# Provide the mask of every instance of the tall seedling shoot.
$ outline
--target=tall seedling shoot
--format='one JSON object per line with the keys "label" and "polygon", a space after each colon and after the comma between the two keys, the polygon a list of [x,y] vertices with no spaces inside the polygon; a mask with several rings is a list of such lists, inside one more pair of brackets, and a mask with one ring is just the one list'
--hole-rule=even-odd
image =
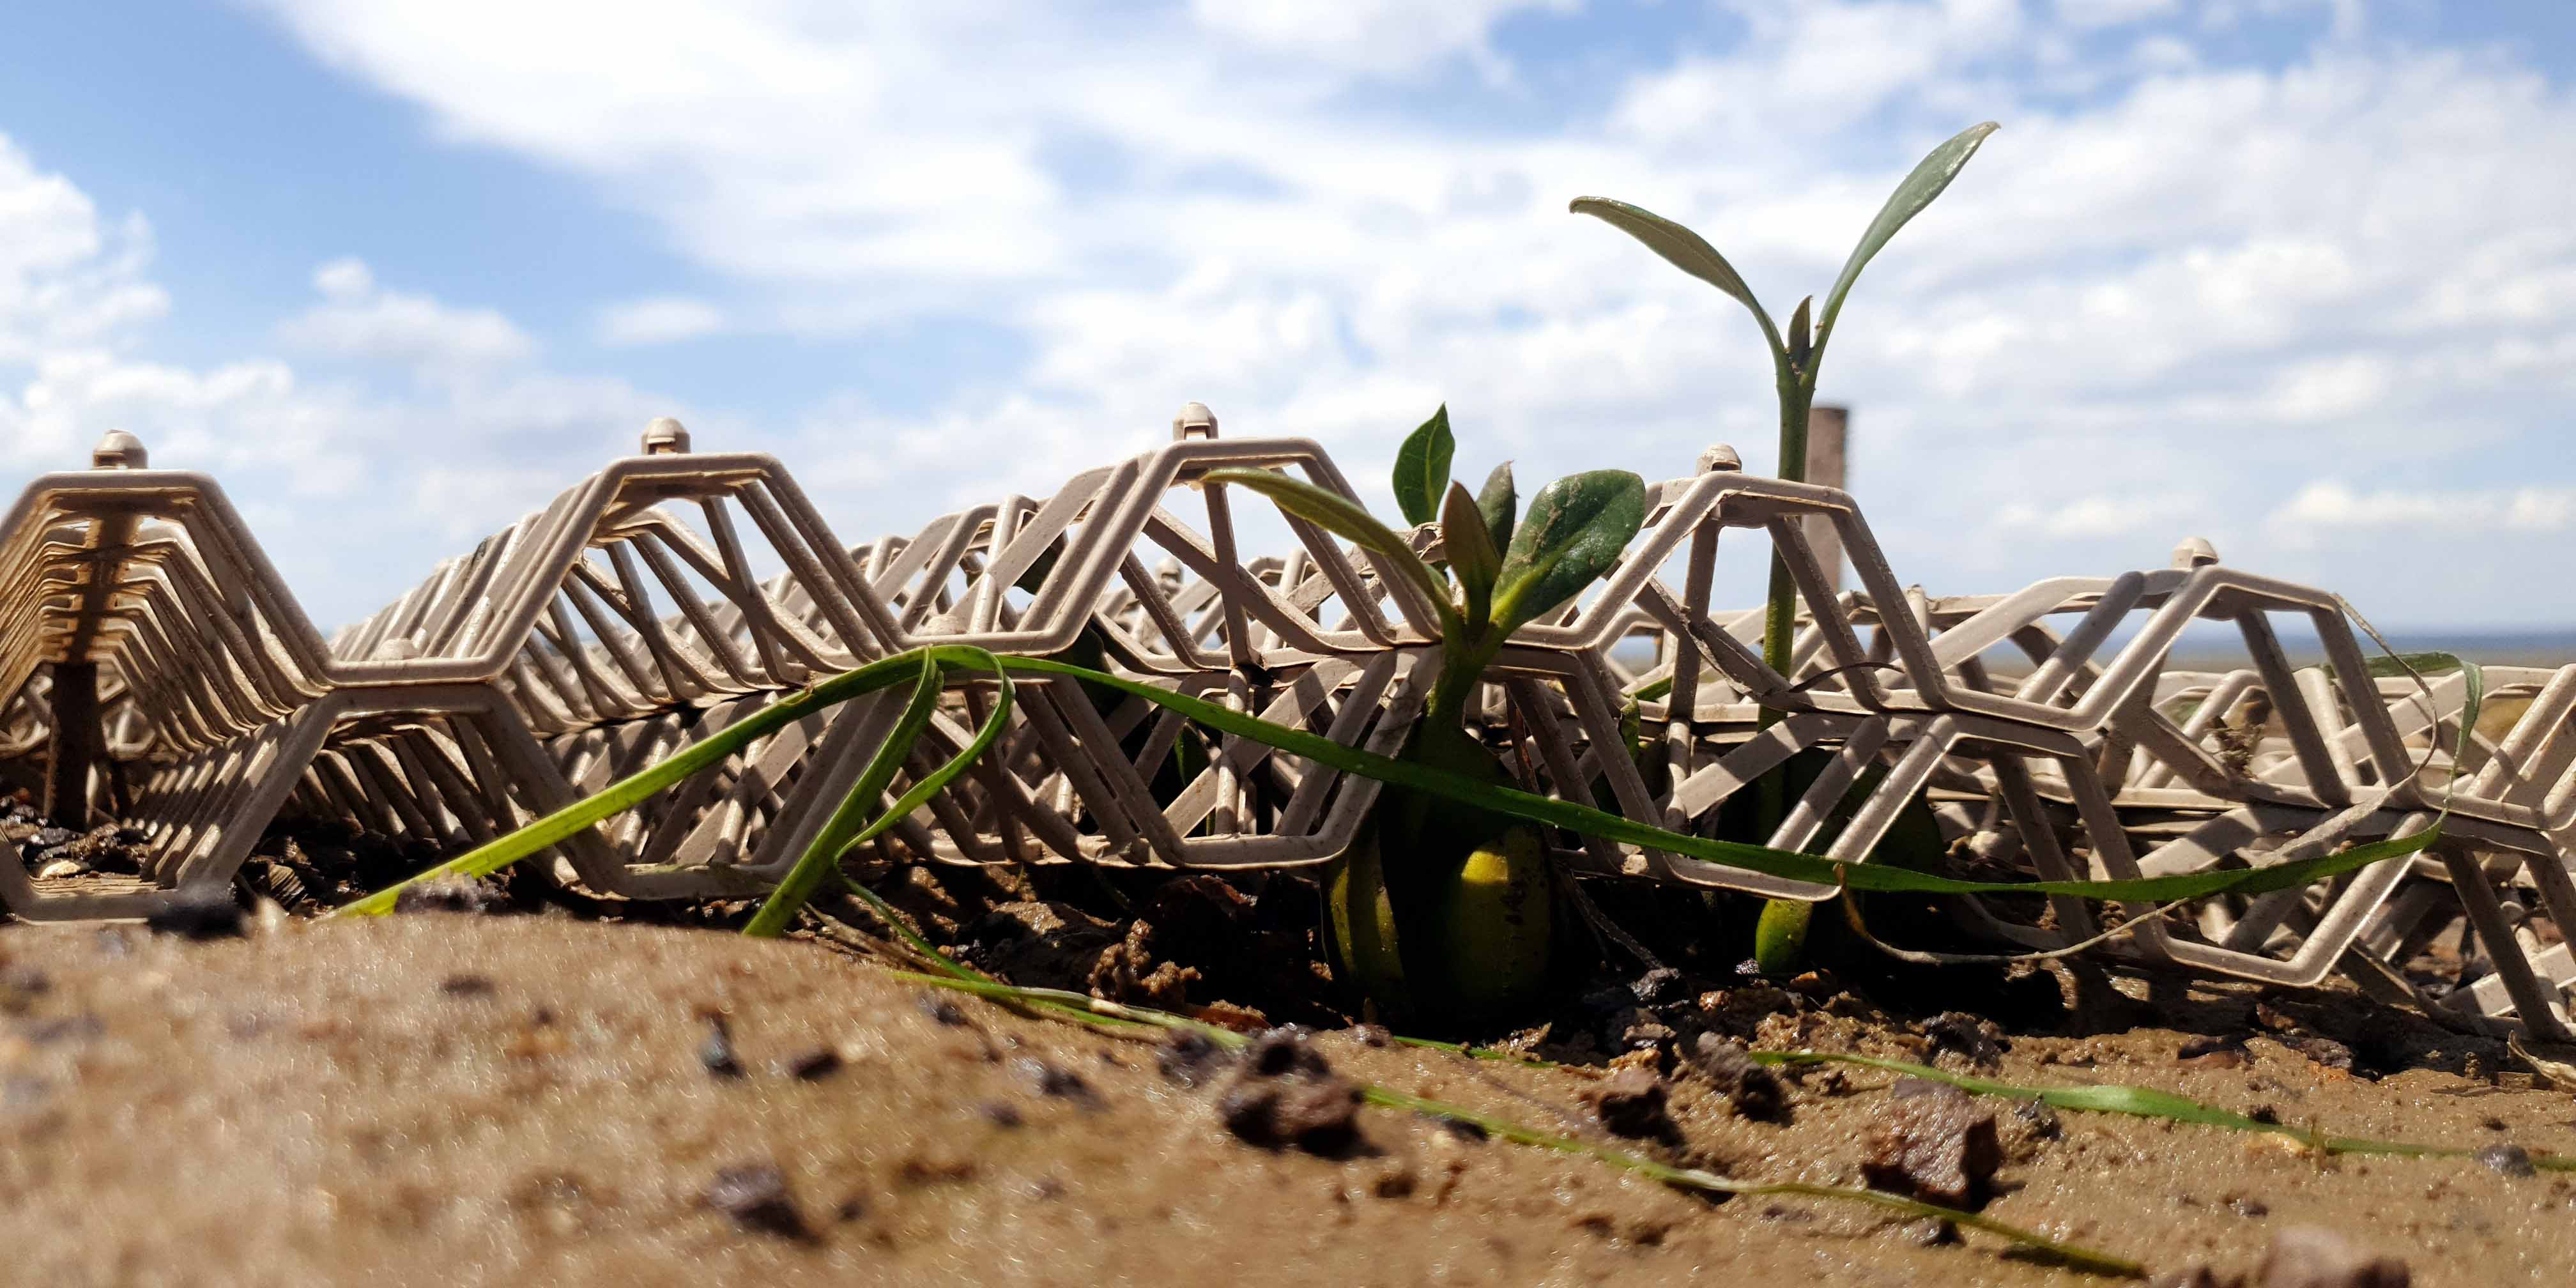
{"label": "tall seedling shoot", "polygon": [[[1821,363],[1850,290],[1861,271],[1906,223],[1936,200],[1997,125],[1989,121],[1963,131],[1931,151],[1898,186],[1850,253],[1810,329],[1811,296],[1800,301],[1784,335],[1732,265],[1706,241],[1689,228],[1627,203],[1602,197],[1579,197],[1569,206],[1573,212],[1593,215],[1621,229],[1676,266],[1740,302],[1757,320],[1772,356],[1779,413],[1779,477],[1803,482],[1807,465],[1809,417]],[[1765,908],[1757,934],[1756,957],[1767,971],[1786,971],[1800,957],[1812,904],[1778,900]],[[1763,653],[1766,664],[1786,675],[1794,630],[1795,587],[1785,559],[1776,551],[1770,569]],[[1779,713],[1765,709],[1764,724],[1777,720]]]}
{"label": "tall seedling shoot", "polygon": [[[1444,406],[1404,441],[1394,468],[1394,492],[1409,523],[1438,522],[1445,557],[1438,568],[1418,557],[1405,539],[1346,498],[1272,471],[1247,469],[1212,470],[1206,481],[1250,488],[1366,551],[1382,576],[1408,586],[1431,604],[1440,626],[1440,664],[1422,716],[1400,758],[1494,785],[1511,782],[1502,764],[1463,726],[1467,705],[1486,669],[1516,629],[1554,613],[1615,564],[1645,519],[1644,483],[1633,472],[1593,471],[1567,476],[1540,490],[1521,514],[1510,465],[1498,466],[1474,496],[1449,476],[1455,445]],[[1333,870],[1329,913],[1337,966],[1384,1015],[1451,1025],[1495,1012],[1543,981],[1550,962],[1553,913],[1541,834],[1527,822],[1414,793],[1389,789],[1370,822]]]}

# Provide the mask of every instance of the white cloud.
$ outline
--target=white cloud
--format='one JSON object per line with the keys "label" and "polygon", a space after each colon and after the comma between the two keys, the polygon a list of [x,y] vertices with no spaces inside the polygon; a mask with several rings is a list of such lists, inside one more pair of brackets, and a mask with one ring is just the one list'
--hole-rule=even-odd
{"label": "white cloud", "polygon": [[347,363],[347,370],[317,382],[278,358],[255,354],[200,367],[143,358],[141,326],[171,311],[170,297],[147,276],[152,244],[141,220],[108,221],[68,177],[42,172],[8,139],[0,136],[0,460],[21,473],[86,467],[88,449],[110,428],[141,436],[159,467],[209,470],[232,492],[291,585],[324,626],[370,609],[464,543],[534,507],[608,457],[632,451],[636,434],[652,416],[688,411],[613,378],[554,374],[532,365],[533,342],[503,315],[380,288],[362,261],[334,260],[313,275],[320,302],[282,327],[285,338]]}
{"label": "white cloud", "polygon": [[654,345],[701,337],[722,331],[729,321],[722,310],[704,300],[666,296],[624,302],[601,309],[596,324],[599,342],[614,347]]}
{"label": "white cloud", "polygon": [[2576,487],[2532,487],[2472,490],[2392,488],[2358,492],[2339,480],[2323,480],[2307,485],[2270,516],[2270,523],[2298,540],[2314,540],[2330,532],[2348,529],[2441,529],[2457,534],[2499,529],[2514,533],[2555,534],[2576,528]]}
{"label": "white cloud", "polygon": [[[2296,547],[2267,517],[2326,460],[2360,478],[2404,463],[2468,489],[2510,460],[2530,487],[2576,486],[2576,465],[2532,449],[2576,395],[2576,107],[2565,85],[2503,55],[2370,42],[2368,14],[2350,4],[2263,2],[2257,9],[2334,29],[2281,67],[2229,62],[2234,42],[2138,0],[2026,5],[1997,0],[1734,5],[1742,40],[1615,68],[1607,103],[1536,130],[1387,105],[1386,77],[1478,66],[1510,92],[1491,27],[1507,5],[1171,10],[1105,19],[1086,6],[657,3],[353,5],[262,0],[305,44],[361,80],[423,108],[439,132],[577,175],[646,217],[722,288],[725,318],[650,299],[603,310],[598,334],[615,344],[756,316],[819,334],[944,313],[1015,330],[1029,361],[922,413],[893,416],[858,395],[819,413],[855,431],[807,436],[797,468],[911,480],[850,502],[895,527],[978,489],[1050,487],[1061,471],[1151,439],[1184,397],[1215,404],[1230,433],[1311,433],[1365,483],[1432,402],[1451,399],[1467,461],[1519,454],[1525,478],[1599,463],[1678,473],[1713,438],[1768,467],[1768,365],[1739,310],[1562,203],[1581,191],[1627,197],[1707,231],[1780,313],[1819,289],[1912,158],[1961,125],[1991,117],[2006,125],[1940,204],[1903,233],[1855,292],[1826,370],[1826,395],[1856,404],[1855,482],[1905,574],[1963,591],[2065,570],[2043,536],[2099,541],[2150,567],[2188,519],[2242,564],[2329,583],[2402,583],[2427,615],[2461,610],[2473,591],[2417,552]],[[978,435],[1012,449],[930,461],[905,446]],[[2576,617],[2576,584],[2514,609]],[[2539,531],[2506,507],[2477,520],[2517,541]],[[1995,549],[1993,516],[2030,506],[2019,540]],[[2222,29],[2254,8],[2210,5],[2202,20]],[[2135,497],[2191,497],[2160,513]]]}
{"label": "white cloud", "polygon": [[344,257],[322,264],[313,275],[313,287],[325,296],[335,300],[360,301],[373,293],[375,285],[373,273],[363,261],[355,257]]}
{"label": "white cloud", "polygon": [[1308,3],[1245,4],[1230,0],[1191,0],[1190,13],[1205,30],[1272,52],[1285,52],[1324,59],[1338,66],[1378,74],[1401,73],[1464,51],[1490,61],[1485,35],[1496,21],[1518,10],[1574,11],[1580,0],[1444,0],[1440,3],[1420,3],[1416,0],[1324,0]]}
{"label": "white cloud", "polygon": [[426,296],[379,290],[367,265],[353,257],[321,265],[314,275],[314,285],[324,301],[283,323],[279,333],[290,344],[334,357],[399,364],[425,376],[454,379],[474,371],[524,361],[535,354],[536,343],[498,310],[454,308]]}
{"label": "white cloud", "polygon": [[2176,524],[2199,508],[2194,498],[2186,494],[2157,494],[2118,496],[2095,494],[2045,506],[2024,502],[2008,505],[1996,515],[1996,527],[2007,530],[2026,529],[2052,538],[2093,539],[2147,534],[2177,537],[2184,535]]}
{"label": "white cloud", "polygon": [[118,328],[163,315],[170,304],[164,291],[141,276],[153,246],[149,226],[137,216],[113,227],[100,219],[92,201],[62,175],[42,173],[6,135],[0,135],[0,366],[31,363],[40,354],[62,346],[89,343]]}
{"label": "white cloud", "polygon": [[2173,14],[2180,8],[2179,0],[2055,0],[2055,11],[2068,25],[2081,29],[2088,29],[2122,25]]}

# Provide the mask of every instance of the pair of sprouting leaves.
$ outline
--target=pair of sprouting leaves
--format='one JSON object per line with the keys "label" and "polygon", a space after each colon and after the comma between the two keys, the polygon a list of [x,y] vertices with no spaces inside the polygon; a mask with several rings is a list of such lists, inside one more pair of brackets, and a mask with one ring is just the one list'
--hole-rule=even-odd
{"label": "pair of sprouting leaves", "polygon": [[1417,557],[1409,542],[1348,498],[1268,469],[1211,470],[1206,481],[1241,485],[1269,497],[1288,512],[1354,544],[1422,592],[1438,613],[1451,654],[1481,666],[1514,630],[1552,614],[1615,565],[1644,522],[1644,482],[1632,472],[1609,470],[1573,474],[1541,488],[1522,515],[1509,462],[1497,467],[1473,496],[1450,475],[1455,446],[1444,405],[1403,441],[1393,472],[1394,491],[1407,521],[1416,526],[1438,520],[1445,564],[1439,569]]}
{"label": "pair of sprouting leaves", "polygon": [[1794,311],[1785,335],[1731,264],[1699,234],[1682,225],[1625,202],[1599,197],[1577,197],[1569,209],[1602,219],[1625,232],[1686,273],[1712,285],[1745,306],[1757,321],[1772,354],[1782,392],[1801,386],[1812,395],[1824,351],[1849,292],[1864,266],[1909,222],[1940,195],[1997,126],[1988,121],[1969,128],[1934,148],[1902,181],[1867,228],[1840,271],[1810,329],[1810,300],[1802,300]]}

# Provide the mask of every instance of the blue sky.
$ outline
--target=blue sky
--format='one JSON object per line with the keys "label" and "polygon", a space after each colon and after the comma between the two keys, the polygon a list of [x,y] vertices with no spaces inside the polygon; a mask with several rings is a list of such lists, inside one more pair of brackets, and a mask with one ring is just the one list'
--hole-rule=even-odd
{"label": "blue sky", "polygon": [[2576,454],[2561,448],[2576,375],[2576,5],[2283,0],[1877,0],[1867,3],[1527,0],[1290,4],[354,3],[248,0],[235,4],[15,5],[0,20],[0,465],[18,478],[75,464],[109,427],[224,480],[318,619],[354,617],[621,450],[651,415],[681,415],[704,445],[779,453],[855,541],[1009,489],[1043,492],[1080,467],[1153,444],[1183,399],[1215,405],[1230,432],[1316,436],[1359,478],[1380,477],[1398,435],[1447,399],[1471,469],[1510,454],[1526,478],[1603,464],[1673,475],[1718,439],[1769,467],[1767,366],[1741,313],[1563,204],[1598,191],[1687,220],[1728,252],[1778,314],[1825,284],[1887,187],[1931,143],[1981,118],[2005,128],[1857,290],[1823,384],[1855,409],[1854,486],[1903,575],[1942,593],[2004,590],[2045,575],[2156,566],[2180,536],[2207,534],[2232,563],[2341,589],[2375,617],[2405,626],[2576,623]]}

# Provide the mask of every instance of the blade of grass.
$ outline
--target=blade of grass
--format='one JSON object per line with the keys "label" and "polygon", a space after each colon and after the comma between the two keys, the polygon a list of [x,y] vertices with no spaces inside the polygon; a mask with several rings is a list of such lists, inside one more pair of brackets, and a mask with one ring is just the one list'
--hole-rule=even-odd
{"label": "blade of grass", "polygon": [[968,745],[863,826],[861,821],[874,808],[895,774],[908,759],[937,709],[944,672],[928,655],[923,657],[914,692],[896,725],[821,831],[742,932],[750,937],[774,937],[783,932],[851,848],[875,838],[920,807],[978,760],[1003,731],[1013,703],[1012,682],[997,660],[984,650],[972,649],[982,655],[998,682],[994,706]]}
{"label": "blade of grass", "polygon": [[330,916],[389,914],[403,889],[445,877],[483,877],[568,838],[601,821],[626,810],[735,753],[756,740],[817,711],[887,688],[912,677],[926,654],[945,667],[968,664],[967,651],[951,646],[935,646],[879,659],[774,702],[750,716],[598,792],[446,862],[335,910]]}
{"label": "blade of grass", "polygon": [[[2479,1150],[2465,1147],[2416,1144],[2338,1135],[2257,1119],[2170,1092],[2121,1084],[2055,1087],[2014,1086],[1899,1060],[1853,1054],[1756,1050],[1748,1054],[1757,1064],[1774,1065],[1844,1064],[1872,1068],[1942,1082],[1970,1093],[2024,1101],[2039,1101],[2055,1108],[2153,1118],[2187,1124],[2285,1136],[2325,1152],[2429,1158],[2474,1158]],[[2576,1173],[2576,1158],[2534,1152],[2530,1157],[2534,1169]]]}
{"label": "blade of grass", "polygon": [[1850,865],[1767,847],[1685,835],[1584,806],[1373,753],[1111,673],[1051,659],[1004,657],[961,646],[934,646],[891,657],[820,684],[599,793],[404,882],[345,906],[332,915],[388,913],[402,888],[443,875],[485,876],[648,797],[782,724],[843,700],[900,683],[928,654],[944,671],[973,669],[1071,677],[1137,696],[1198,722],[1348,772],[1490,812],[1686,856],[1724,866],[1857,890],[1931,894],[2025,893],[2153,903],[2225,893],[2258,893],[2301,885],[2422,850],[2441,839],[2438,829],[2270,867],[2118,880],[1970,881],[1884,865]]}
{"label": "blade of grass", "polygon": [[[1486,1134],[1529,1147],[1589,1159],[1681,1189],[1731,1196],[1801,1197],[1866,1204],[1917,1218],[1935,1219],[1996,1235],[2024,1250],[2070,1268],[2120,1277],[2144,1278],[2145,1266],[2126,1258],[2058,1240],[1995,1219],[1872,1190],[1796,1182],[1742,1181],[1694,1168],[1675,1167],[1602,1144],[1531,1128],[1510,1119],[1360,1081],[1358,1087],[1365,1102],[1479,1128]],[[1225,1049],[1240,1050],[1250,1039],[1231,1030],[1145,1007],[1132,1006],[1069,991],[1017,986],[989,980],[895,971],[892,977],[907,982],[970,993],[992,1000],[1046,1006],[1049,1012],[1090,1023],[1105,1019],[1194,1033]]]}
{"label": "blade of grass", "polygon": [[2438,830],[2269,867],[2119,880],[1992,882],[1963,880],[1888,866],[1839,864],[1816,856],[1677,833],[1595,809],[1344,746],[1328,738],[1279,725],[1134,680],[1047,659],[1010,657],[1001,664],[1016,671],[1091,679],[1178,712],[1198,722],[1336,768],[1427,795],[1581,833],[1687,855],[1722,865],[1826,885],[1842,881],[1857,890],[1937,894],[2038,893],[2117,901],[2160,902],[2219,893],[2257,893],[2304,884],[2421,850],[2439,839]]}
{"label": "blade of grass", "polygon": [[[2449,795],[2455,791],[2464,772],[2484,693],[2483,667],[2448,652],[2423,652],[2400,654],[2390,650],[2366,663],[2370,675],[2389,677],[2403,675],[2414,680],[2430,711],[2430,686],[2424,677],[2428,674],[2442,674],[2454,670],[2462,671],[2464,688],[2451,774],[2445,785],[2446,808]],[[2387,643],[2365,624],[2365,628],[2385,650]]]}

